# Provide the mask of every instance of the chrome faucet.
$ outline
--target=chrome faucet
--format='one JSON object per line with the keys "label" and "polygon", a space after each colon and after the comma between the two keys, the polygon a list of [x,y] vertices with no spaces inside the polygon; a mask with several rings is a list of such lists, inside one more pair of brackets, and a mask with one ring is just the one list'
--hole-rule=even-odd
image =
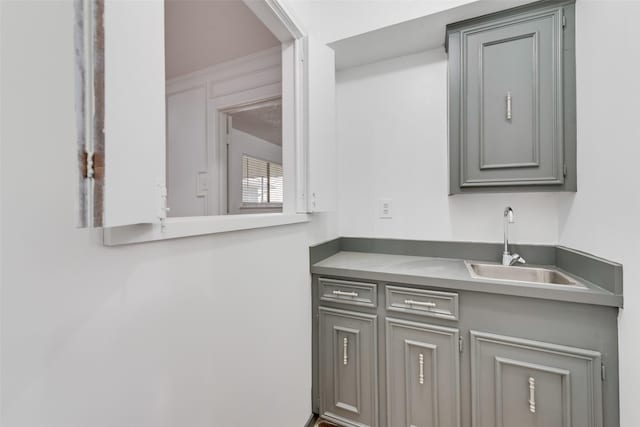
{"label": "chrome faucet", "polygon": [[507,266],[511,266],[517,263],[523,264],[527,262],[520,255],[516,253],[512,254],[509,251],[509,224],[514,223],[514,215],[513,211],[511,207],[506,207],[504,211],[504,250],[502,256],[502,265]]}

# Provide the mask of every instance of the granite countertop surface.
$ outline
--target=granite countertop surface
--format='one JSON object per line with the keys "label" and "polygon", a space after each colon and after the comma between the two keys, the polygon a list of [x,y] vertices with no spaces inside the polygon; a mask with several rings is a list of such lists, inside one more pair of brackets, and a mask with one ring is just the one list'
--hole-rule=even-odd
{"label": "granite countertop surface", "polygon": [[[473,278],[468,270],[463,259],[443,258],[375,253],[341,251],[312,265],[311,272],[315,274],[365,280],[407,284],[423,286],[434,289],[441,289],[482,292],[599,305],[621,307],[623,300],[621,295],[617,295],[594,284],[580,277],[552,266],[547,266],[558,270],[574,279],[583,286],[559,285]],[[492,264],[485,261],[480,261],[485,264]]]}

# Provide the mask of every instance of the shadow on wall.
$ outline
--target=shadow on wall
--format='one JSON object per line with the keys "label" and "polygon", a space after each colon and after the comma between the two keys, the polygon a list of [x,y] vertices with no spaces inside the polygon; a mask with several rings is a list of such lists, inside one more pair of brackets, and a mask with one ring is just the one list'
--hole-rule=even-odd
{"label": "shadow on wall", "polygon": [[390,59],[370,64],[365,64],[337,72],[336,77],[337,83],[348,82],[354,80],[360,80],[401,71],[403,72],[415,67],[422,67],[441,62],[445,62],[447,58],[444,48],[440,48]]}
{"label": "shadow on wall", "polygon": [[558,205],[558,235],[559,243],[562,238],[563,232],[567,226],[569,219],[570,214],[575,204],[576,198],[577,193],[566,193],[565,196],[560,199]]}

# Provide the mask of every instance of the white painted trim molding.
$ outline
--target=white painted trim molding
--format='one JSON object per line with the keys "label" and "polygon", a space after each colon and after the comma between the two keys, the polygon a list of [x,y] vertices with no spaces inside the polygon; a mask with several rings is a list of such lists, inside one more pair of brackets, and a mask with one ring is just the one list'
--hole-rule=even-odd
{"label": "white painted trim molding", "polygon": [[282,43],[289,42],[304,37],[304,33],[301,27],[289,8],[280,0],[242,0],[247,6]]}
{"label": "white painted trim molding", "polygon": [[[278,46],[222,63],[173,78],[166,81],[166,95],[190,89],[196,86],[208,84],[214,85],[224,81],[235,80],[239,78],[252,78],[252,74],[267,70],[271,71],[271,75],[275,72],[276,79],[280,82],[281,76],[280,72],[282,57],[282,46]],[[216,94],[208,94],[213,98]]]}
{"label": "white painted trim molding", "polygon": [[159,224],[140,224],[109,228],[103,229],[103,241],[105,246],[113,246],[147,242],[228,232],[293,224],[305,223],[309,221],[309,215],[305,214],[264,213],[260,214],[229,215],[221,216],[197,217],[168,218],[163,226]]}

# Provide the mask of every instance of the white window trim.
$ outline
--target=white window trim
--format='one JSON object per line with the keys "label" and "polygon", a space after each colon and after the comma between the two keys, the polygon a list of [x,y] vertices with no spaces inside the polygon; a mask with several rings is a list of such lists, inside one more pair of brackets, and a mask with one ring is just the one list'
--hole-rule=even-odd
{"label": "white window trim", "polygon": [[104,229],[104,245],[110,246],[157,241],[235,231],[278,226],[305,223],[309,221],[309,214],[261,213],[259,214],[250,214],[228,215],[205,217],[184,217],[167,219],[163,227],[158,224],[141,224]]}
{"label": "white window trim", "polygon": [[[307,150],[305,145],[304,122],[305,113],[304,100],[304,78],[305,72],[303,60],[304,54],[304,33],[280,0],[265,0],[261,1],[245,1],[247,5],[282,42],[282,66],[283,74],[282,83],[283,115],[283,162],[285,181],[285,189],[283,209],[282,213],[269,213],[167,218],[156,224],[138,224],[103,229],[103,244],[111,246],[156,241],[234,231],[304,223],[309,221],[310,217],[307,213]],[[286,66],[287,62],[294,66]],[[290,100],[285,104],[284,99]]]}
{"label": "white window trim", "polygon": [[258,210],[263,209],[267,210],[269,209],[273,210],[278,209],[279,211],[282,207],[282,203],[259,203],[243,202],[240,207],[241,211],[242,209],[249,210]]}

